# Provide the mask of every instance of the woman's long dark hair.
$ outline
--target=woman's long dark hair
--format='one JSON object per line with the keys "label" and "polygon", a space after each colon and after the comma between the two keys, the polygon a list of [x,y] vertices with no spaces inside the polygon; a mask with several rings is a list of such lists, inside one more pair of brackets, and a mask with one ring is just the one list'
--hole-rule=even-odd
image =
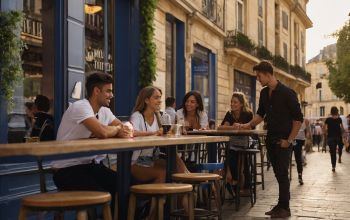
{"label": "woman's long dark hair", "polygon": [[186,103],[187,99],[191,96],[194,96],[198,105],[197,109],[196,110],[196,115],[199,122],[200,115],[198,114],[204,110],[204,108],[202,98],[199,92],[195,91],[191,91],[187,93],[186,94],[183,99],[182,103],[182,107],[185,119],[187,116],[187,112],[188,114],[186,107]]}

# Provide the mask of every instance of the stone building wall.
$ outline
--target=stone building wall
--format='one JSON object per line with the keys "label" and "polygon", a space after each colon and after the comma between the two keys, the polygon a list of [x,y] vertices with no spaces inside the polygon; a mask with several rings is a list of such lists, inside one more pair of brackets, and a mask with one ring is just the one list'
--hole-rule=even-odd
{"label": "stone building wall", "polygon": [[[279,54],[283,56],[283,41],[287,44],[288,51],[287,61],[291,64],[295,64],[294,58],[293,45],[294,41],[293,24],[297,22],[301,31],[305,33],[305,29],[310,27],[310,21],[306,21],[298,18],[298,14],[292,11],[294,1],[287,0],[275,1],[267,0],[263,1],[263,18],[258,18],[258,1],[236,0],[221,0],[225,3],[221,9],[225,11],[222,16],[223,22],[223,27],[219,27],[202,13],[202,3],[211,1],[193,0],[159,0],[155,16],[155,23],[156,31],[155,40],[157,48],[157,79],[154,84],[165,90],[166,58],[165,35],[166,17],[167,12],[185,24],[185,49],[186,91],[191,91],[191,60],[194,50],[194,45],[197,44],[206,48],[216,55],[216,119],[218,123],[222,120],[227,110],[230,110],[230,101],[232,92],[236,90],[234,83],[234,71],[239,71],[249,76],[256,77],[251,68],[260,61],[257,57],[237,48],[229,48],[225,47],[224,42],[228,32],[237,29],[237,18],[236,14],[238,1],[244,4],[244,34],[248,36],[257,46],[258,42],[258,19],[262,19],[264,26],[264,34],[263,45],[273,54]],[[305,98],[305,89],[309,83],[281,70],[277,68],[275,70],[276,77],[284,83],[292,87],[299,95],[302,102]],[[288,16],[288,30],[282,29],[282,11],[286,12]],[[260,83],[256,82],[255,89],[255,102],[257,107],[261,87]],[[300,60],[305,59],[305,50],[300,50]],[[301,8],[305,8],[307,1],[299,1],[301,4]],[[279,11],[276,10],[276,4],[279,4]]]}

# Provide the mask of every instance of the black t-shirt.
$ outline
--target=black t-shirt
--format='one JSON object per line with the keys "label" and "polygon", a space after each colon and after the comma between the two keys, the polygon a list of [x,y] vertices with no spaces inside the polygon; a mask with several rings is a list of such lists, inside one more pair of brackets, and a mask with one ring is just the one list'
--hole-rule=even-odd
{"label": "black t-shirt", "polygon": [[330,117],[326,119],[325,124],[327,124],[327,137],[337,138],[341,137],[341,127],[342,122],[341,118],[334,118]]}
{"label": "black t-shirt", "polygon": [[[221,124],[222,125],[224,125],[225,122],[228,122],[231,127],[234,123],[248,123],[251,119],[252,121],[253,116],[252,112],[242,112],[240,113],[240,117],[237,119],[233,117],[233,113],[230,111],[228,111],[225,116]],[[247,136],[231,136],[230,139],[230,149],[235,150],[237,150],[237,148],[244,148],[249,147],[249,137]]]}
{"label": "black t-shirt", "polygon": [[[40,136],[40,141],[44,141],[55,140],[54,130],[53,125],[54,120],[52,116],[51,115],[44,112],[38,112],[34,114],[35,122],[32,129],[31,136],[32,137],[36,136]],[[45,123],[46,127],[42,127]]]}
{"label": "black t-shirt", "polygon": [[252,112],[242,112],[240,113],[240,117],[237,119],[234,118],[232,112],[230,111],[228,111],[225,116],[221,124],[222,125],[224,125],[225,122],[228,122],[231,126],[235,123],[248,123],[251,119],[252,121],[253,116]]}

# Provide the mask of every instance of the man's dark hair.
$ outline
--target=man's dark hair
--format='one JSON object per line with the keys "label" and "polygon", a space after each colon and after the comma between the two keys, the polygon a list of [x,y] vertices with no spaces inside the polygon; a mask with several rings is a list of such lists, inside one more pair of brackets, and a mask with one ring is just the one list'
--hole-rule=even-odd
{"label": "man's dark hair", "polygon": [[35,99],[34,103],[38,111],[48,112],[50,108],[50,102],[48,98],[49,97],[47,97],[43,95],[37,95]]}
{"label": "man's dark hair", "polygon": [[166,107],[170,107],[174,105],[173,104],[175,103],[175,98],[173,97],[167,97],[165,101]]}
{"label": "man's dark hair", "polygon": [[113,79],[111,75],[106,73],[100,72],[93,72],[87,77],[86,82],[86,88],[87,98],[89,98],[93,95],[92,94],[94,87],[97,87],[101,89],[103,85],[109,84],[113,83]]}
{"label": "man's dark hair", "polygon": [[256,71],[264,73],[271,73],[269,74],[273,75],[273,67],[271,63],[267,61],[261,61],[261,62],[253,67],[253,71]]}
{"label": "man's dark hair", "polygon": [[338,111],[339,112],[337,107],[336,106],[332,106],[334,107],[331,107],[331,115],[338,115]]}

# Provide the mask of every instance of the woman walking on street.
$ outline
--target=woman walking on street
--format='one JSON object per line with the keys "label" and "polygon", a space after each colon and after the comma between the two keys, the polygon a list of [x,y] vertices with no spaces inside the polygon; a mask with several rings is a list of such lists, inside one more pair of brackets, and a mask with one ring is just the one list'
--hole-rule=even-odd
{"label": "woman walking on street", "polygon": [[294,156],[296,161],[297,167],[298,176],[299,184],[302,185],[304,184],[302,177],[303,167],[303,163],[306,163],[302,157],[302,148],[305,143],[305,139],[308,138],[309,138],[310,132],[310,130],[309,121],[306,119],[305,118],[300,129],[295,139],[296,141],[295,145],[293,146]]}
{"label": "woman walking on street", "polygon": [[332,171],[335,172],[336,162],[336,149],[338,145],[338,149],[339,157],[338,162],[341,163],[341,159],[343,146],[342,137],[342,131],[344,131],[341,118],[339,117],[338,108],[334,106],[331,109],[331,116],[326,119],[325,124],[325,132],[327,136],[327,141],[330,151],[332,167]]}

